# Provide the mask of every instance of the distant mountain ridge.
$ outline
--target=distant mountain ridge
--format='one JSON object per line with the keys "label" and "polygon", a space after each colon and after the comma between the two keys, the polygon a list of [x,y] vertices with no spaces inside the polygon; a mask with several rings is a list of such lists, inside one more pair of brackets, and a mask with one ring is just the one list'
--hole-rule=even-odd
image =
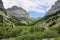
{"label": "distant mountain ridge", "polygon": [[60,10],[60,0],[58,0],[55,2],[55,6],[54,4],[49,11],[48,11],[46,15],[49,15],[55,13],[55,12]]}

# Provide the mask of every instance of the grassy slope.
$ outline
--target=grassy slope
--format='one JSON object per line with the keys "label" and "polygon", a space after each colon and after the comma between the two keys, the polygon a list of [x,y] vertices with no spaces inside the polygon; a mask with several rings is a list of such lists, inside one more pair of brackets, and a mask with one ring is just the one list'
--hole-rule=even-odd
{"label": "grassy slope", "polygon": [[15,40],[15,38],[7,38],[5,39],[1,39],[4,40]]}
{"label": "grassy slope", "polygon": [[[40,25],[45,26],[52,26],[60,24],[59,20],[60,22],[60,11],[59,11],[54,14],[46,16],[36,21],[31,25],[33,25],[42,26]],[[54,22],[55,22],[55,23],[54,24]]]}

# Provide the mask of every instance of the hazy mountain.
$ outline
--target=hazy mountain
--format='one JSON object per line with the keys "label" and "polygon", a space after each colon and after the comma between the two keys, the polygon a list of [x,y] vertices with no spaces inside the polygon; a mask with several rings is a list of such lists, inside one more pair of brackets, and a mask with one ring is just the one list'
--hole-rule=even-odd
{"label": "hazy mountain", "polygon": [[14,6],[12,8],[8,8],[7,10],[7,14],[8,16],[12,16],[17,19],[22,20],[26,20],[27,17],[28,19],[29,13],[27,11],[20,7]]}

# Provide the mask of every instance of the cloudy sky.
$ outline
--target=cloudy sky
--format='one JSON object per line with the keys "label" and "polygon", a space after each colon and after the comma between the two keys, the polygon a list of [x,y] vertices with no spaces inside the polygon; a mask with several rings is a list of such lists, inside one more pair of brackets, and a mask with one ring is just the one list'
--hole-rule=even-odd
{"label": "cloudy sky", "polygon": [[16,5],[23,8],[24,9],[31,14],[28,14],[32,17],[37,18],[35,17],[40,17],[44,16],[46,12],[50,9],[53,4],[54,6],[54,3],[58,0],[2,0],[4,4],[4,6],[6,9],[15,5]]}

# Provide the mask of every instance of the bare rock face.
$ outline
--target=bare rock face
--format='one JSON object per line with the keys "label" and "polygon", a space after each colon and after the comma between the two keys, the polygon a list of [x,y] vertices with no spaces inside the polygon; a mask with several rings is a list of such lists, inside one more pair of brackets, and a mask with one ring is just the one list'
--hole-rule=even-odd
{"label": "bare rock face", "polygon": [[2,11],[4,7],[3,6],[2,0],[0,0],[0,26],[4,25],[3,24],[3,11]]}
{"label": "bare rock face", "polygon": [[55,13],[55,12],[60,10],[60,0],[58,0],[55,2],[55,6],[54,4],[49,11],[48,11],[46,15],[49,15]]}
{"label": "bare rock face", "polygon": [[0,0],[0,10],[4,12],[6,15],[6,11],[3,5],[3,4],[2,0]]}
{"label": "bare rock face", "polygon": [[26,19],[29,15],[27,11],[20,7],[14,6],[12,8],[8,8],[7,10],[7,14],[8,16],[12,16],[16,19],[21,20],[26,20]]}
{"label": "bare rock face", "polygon": [[0,9],[4,9],[2,0],[0,0]]}

